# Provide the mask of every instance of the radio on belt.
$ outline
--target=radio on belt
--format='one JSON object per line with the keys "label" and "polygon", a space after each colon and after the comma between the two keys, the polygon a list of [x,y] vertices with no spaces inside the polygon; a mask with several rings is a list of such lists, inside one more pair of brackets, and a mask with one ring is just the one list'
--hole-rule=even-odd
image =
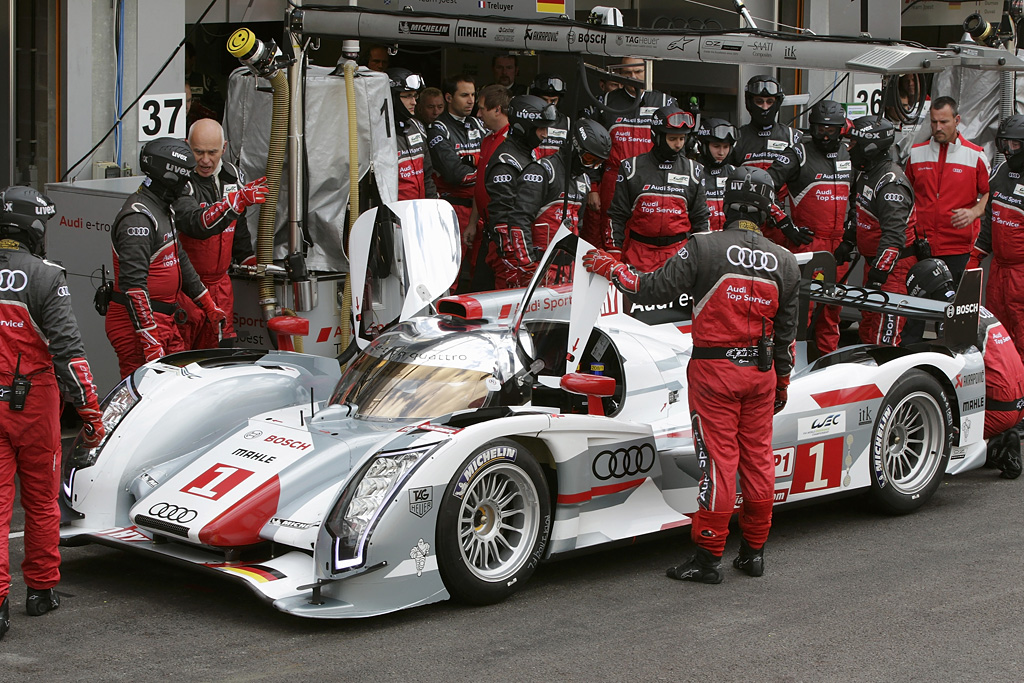
{"label": "radio on belt", "polygon": [[31,387],[31,382],[27,377],[20,374],[20,364],[21,354],[19,353],[11,387],[12,391],[12,395],[9,402],[9,408],[13,411],[20,411],[24,409],[27,395]]}
{"label": "radio on belt", "polygon": [[759,371],[764,372],[768,372],[772,369],[774,341],[772,336],[767,335],[766,330],[766,319],[762,316],[762,332],[761,336],[758,340],[758,353],[757,366]]}

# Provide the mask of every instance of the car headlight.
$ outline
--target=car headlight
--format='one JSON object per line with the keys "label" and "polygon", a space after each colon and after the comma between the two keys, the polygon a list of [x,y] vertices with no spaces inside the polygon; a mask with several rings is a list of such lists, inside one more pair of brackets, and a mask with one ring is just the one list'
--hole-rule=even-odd
{"label": "car headlight", "polygon": [[94,448],[85,448],[81,442],[81,434],[76,439],[72,451],[70,462],[75,468],[81,469],[94,465],[103,447],[115,429],[127,414],[139,402],[139,397],[131,383],[131,378],[127,377],[101,402],[102,414],[102,419],[105,431],[105,435],[98,446]]}
{"label": "car headlight", "polygon": [[361,566],[364,561],[364,551],[366,543],[381,513],[417,465],[445,441],[418,448],[395,451],[382,451],[369,460],[350,481],[325,523],[327,530],[334,539],[333,565],[335,571]]}

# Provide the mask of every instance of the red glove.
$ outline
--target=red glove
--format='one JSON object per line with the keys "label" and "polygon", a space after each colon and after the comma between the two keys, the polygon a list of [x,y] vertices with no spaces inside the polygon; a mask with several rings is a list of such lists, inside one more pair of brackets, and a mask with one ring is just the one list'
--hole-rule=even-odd
{"label": "red glove", "polygon": [[774,414],[777,414],[783,410],[787,403],[788,399],[788,387],[790,383],[790,375],[777,376],[777,382],[774,405]]}
{"label": "red glove", "polygon": [[970,254],[969,260],[967,265],[967,269],[972,269],[981,267],[981,262],[988,256],[988,252],[983,251],[979,247],[975,246],[972,250]]}
{"label": "red glove", "polygon": [[622,251],[620,247],[609,247],[606,251],[607,254],[620,261],[622,260]]}
{"label": "red glove", "polygon": [[227,200],[230,207],[236,214],[242,214],[250,206],[265,203],[268,190],[266,184],[267,180],[265,176],[244,185],[239,189],[228,194]]}
{"label": "red glove", "polygon": [[83,422],[82,435],[83,433],[82,444],[88,449],[98,447],[105,435],[105,429],[102,420],[102,413],[97,403],[94,401],[84,406],[75,408]]}
{"label": "red glove", "polygon": [[143,352],[146,362],[150,362],[161,358],[166,355],[165,350],[162,345],[152,334],[150,330],[136,330]]}
{"label": "red glove", "polygon": [[217,306],[208,290],[204,290],[194,301],[204,312],[211,323],[217,324],[225,320],[226,316],[225,312]]}
{"label": "red glove", "polygon": [[629,267],[607,252],[597,249],[593,249],[584,256],[582,262],[585,269],[589,272],[602,276],[609,280],[619,289],[628,294],[636,294],[639,290],[639,275]]}

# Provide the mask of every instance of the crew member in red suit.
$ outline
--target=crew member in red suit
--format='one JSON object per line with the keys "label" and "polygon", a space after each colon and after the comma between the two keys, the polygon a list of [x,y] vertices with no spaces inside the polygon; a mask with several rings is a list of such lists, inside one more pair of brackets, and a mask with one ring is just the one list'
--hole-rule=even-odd
{"label": "crew member in red suit", "polygon": [[437,198],[437,192],[433,177],[433,171],[427,146],[427,134],[425,128],[414,116],[419,92],[425,87],[425,82],[421,75],[404,68],[395,67],[387,70],[390,79],[399,163],[398,200]]}
{"label": "crew member in red suit", "polygon": [[198,349],[234,346],[237,336],[233,326],[234,296],[228,269],[232,261],[245,265],[255,265],[255,259],[245,214],[247,207],[265,202],[266,190],[264,177],[246,185],[240,168],[222,159],[226,146],[221,125],[212,119],[203,119],[194,124],[189,133],[188,142],[197,160],[195,170],[181,197],[172,204],[180,242],[192,265],[218,307],[226,316],[223,322],[212,323],[203,312],[193,307],[189,312],[190,320],[181,328],[186,348]]}
{"label": "crew member in red suit", "polygon": [[23,577],[27,586],[26,612],[36,617],[60,606],[54,587],[60,580],[59,526],[61,517],[58,502],[61,455],[60,415],[62,395],[73,404],[84,422],[82,445],[92,449],[102,442],[105,432],[92,375],[74,313],[63,267],[45,259],[45,223],[56,212],[51,200],[30,187],[9,187],[0,194],[0,540],[0,640],[10,627],[9,593],[11,586],[8,540],[15,498],[15,473],[19,479],[21,504],[25,512]]}
{"label": "crew member in red suit", "polygon": [[784,409],[793,362],[791,347],[797,331],[799,271],[794,254],[763,237],[761,232],[775,199],[773,183],[765,170],[740,167],[729,177],[725,193],[726,229],[697,234],[657,271],[643,274],[601,250],[591,250],[583,259],[584,268],[607,278],[637,304],[667,303],[687,291],[696,303],[692,322],[693,352],[687,370],[693,436],[702,475],[691,535],[698,548],[695,555],[667,572],[670,578],[715,584],[722,581],[721,560],[736,499],[736,479],[738,471],[743,497],[739,518],[743,539],[733,566],[753,577],[764,574],[763,547],[770,529],[774,497],[773,414]]}
{"label": "crew member in red suit", "polygon": [[[463,234],[463,242],[470,247],[469,253],[473,261],[473,270],[470,284],[467,291],[472,292],[493,290],[495,286],[494,275],[491,266],[486,263],[489,241],[485,238],[489,217],[488,211],[489,197],[486,190],[486,177],[484,173],[478,173],[474,187],[473,205],[467,229]],[[509,132],[508,109],[511,97],[507,87],[496,84],[483,87],[479,94],[478,116],[490,132],[482,141],[478,164],[480,168],[486,169],[494,152],[505,140]]]}

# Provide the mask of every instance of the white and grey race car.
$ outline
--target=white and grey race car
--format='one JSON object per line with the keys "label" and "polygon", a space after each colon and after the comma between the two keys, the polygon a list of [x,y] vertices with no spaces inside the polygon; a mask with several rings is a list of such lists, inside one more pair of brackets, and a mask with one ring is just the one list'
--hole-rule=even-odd
{"label": "white and grey race car", "polygon": [[[668,306],[635,306],[579,264],[589,245],[561,229],[528,289],[437,299],[458,272],[458,234],[449,205],[430,200],[390,204],[361,217],[351,239],[365,247],[385,226],[395,234],[390,282],[364,278],[366,257],[353,259],[353,311],[369,312],[363,296],[382,285],[401,300],[402,315],[381,330],[359,314],[360,353],[343,374],[334,359],[277,351],[218,350],[177,354],[145,365],[117,386],[102,404],[108,437],[96,450],[76,445],[63,468],[64,544],[92,542],[155,555],[241,580],[281,611],[310,618],[368,617],[455,597],[472,604],[493,603],[520,589],[541,562],[690,525],[700,476],[690,426],[686,371],[691,349],[686,295]],[[901,513],[920,506],[935,492],[943,475],[982,466],[985,392],[982,354],[974,347],[981,280],[967,276],[952,309],[927,301],[835,285],[832,255],[803,257],[804,299],[945,320],[942,339],[910,349],[858,345],[816,359],[808,342],[799,339],[789,403],[774,421],[777,505],[856,491],[869,492],[884,508]],[[542,285],[574,262],[577,278],[565,285]]]}

